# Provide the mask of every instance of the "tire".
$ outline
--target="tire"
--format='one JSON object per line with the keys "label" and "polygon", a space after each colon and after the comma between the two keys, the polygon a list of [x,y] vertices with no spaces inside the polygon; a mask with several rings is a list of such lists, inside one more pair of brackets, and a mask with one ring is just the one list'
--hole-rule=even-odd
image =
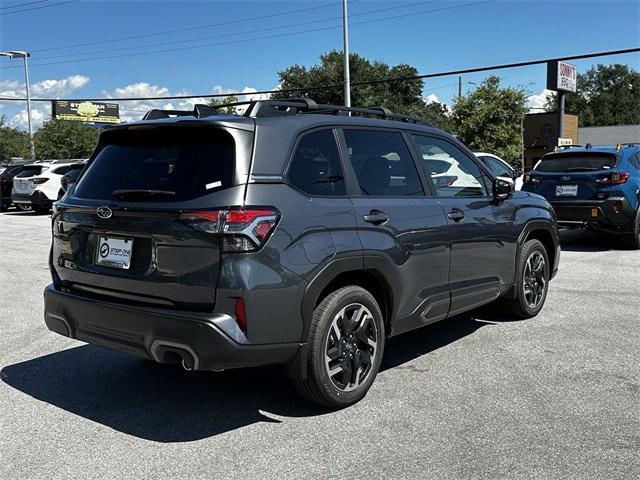
{"label": "tire", "polygon": [[18,210],[19,210],[24,212],[31,211],[31,206],[26,204],[21,204],[17,203],[19,204],[15,204]]}
{"label": "tire", "polygon": [[[543,307],[547,296],[551,266],[549,262],[548,254],[543,244],[536,239],[525,242],[521,249],[518,261],[516,283],[513,298],[502,298],[499,303],[505,313],[518,319],[528,319],[536,316]],[[537,261],[541,258],[544,262],[541,266],[541,271],[537,271]]]}
{"label": "tire", "polygon": [[385,335],[383,317],[378,303],[368,291],[358,286],[348,286],[339,289],[326,296],[314,310],[308,338],[309,348],[307,363],[307,380],[294,380],[295,389],[307,400],[330,408],[343,408],[359,401],[365,396],[372,384],[379,370],[384,350]]}
{"label": "tire", "polygon": [[632,250],[636,250],[640,249],[640,210],[636,213],[634,221],[631,227],[626,231],[622,232],[622,238],[623,246],[627,249]]}
{"label": "tire", "polygon": [[38,214],[45,214],[49,213],[51,209],[50,207],[42,206],[35,206],[34,204],[33,208],[34,212]]}

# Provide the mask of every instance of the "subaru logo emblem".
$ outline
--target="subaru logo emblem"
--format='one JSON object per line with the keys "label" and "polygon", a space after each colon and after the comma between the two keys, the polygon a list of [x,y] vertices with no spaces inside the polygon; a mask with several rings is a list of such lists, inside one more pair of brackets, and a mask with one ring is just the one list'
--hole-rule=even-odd
{"label": "subaru logo emblem", "polygon": [[562,176],[561,179],[563,181],[568,181],[572,178],[568,176]]}
{"label": "subaru logo emblem", "polygon": [[96,213],[98,217],[103,219],[107,219],[111,218],[113,213],[112,210],[108,207],[105,206],[97,208]]}

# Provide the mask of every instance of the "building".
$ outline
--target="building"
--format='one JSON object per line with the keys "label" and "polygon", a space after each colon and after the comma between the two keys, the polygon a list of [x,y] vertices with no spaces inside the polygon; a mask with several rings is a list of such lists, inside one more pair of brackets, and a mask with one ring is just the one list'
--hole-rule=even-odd
{"label": "building", "polygon": [[634,125],[603,126],[593,127],[582,127],[578,129],[578,142],[582,145],[590,144],[595,145],[610,145],[626,143],[640,143],[640,124]]}
{"label": "building", "polygon": [[558,143],[558,138],[570,139],[571,144],[578,144],[578,116],[569,114],[564,114],[563,131],[558,135],[558,112],[545,112],[543,113],[535,113],[526,115],[523,122],[523,137],[525,153],[524,156],[524,166],[525,170],[531,169],[540,158],[545,154],[553,150]]}

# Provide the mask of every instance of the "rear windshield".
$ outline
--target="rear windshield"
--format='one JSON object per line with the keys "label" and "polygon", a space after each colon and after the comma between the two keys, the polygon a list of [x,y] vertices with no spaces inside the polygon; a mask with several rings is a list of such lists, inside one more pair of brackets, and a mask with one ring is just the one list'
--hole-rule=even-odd
{"label": "rear windshield", "polygon": [[194,127],[159,127],[146,130],[119,130],[103,134],[101,149],[82,177],[75,190],[75,196],[89,199],[112,200],[116,191],[129,191],[150,190],[171,193],[171,195],[148,197],[154,201],[183,201],[193,199],[229,187],[233,184],[235,160],[235,146],[232,136],[222,129]]}
{"label": "rear windshield", "polygon": [[595,171],[611,169],[615,166],[617,158],[615,155],[597,154],[570,155],[564,154],[565,155],[544,156],[535,171],[548,172],[567,172],[590,171]]}
{"label": "rear windshield", "polygon": [[16,177],[22,177],[20,178],[36,176],[40,174],[42,172],[43,168],[42,166],[31,166],[29,167],[25,167],[21,172],[16,175]]}

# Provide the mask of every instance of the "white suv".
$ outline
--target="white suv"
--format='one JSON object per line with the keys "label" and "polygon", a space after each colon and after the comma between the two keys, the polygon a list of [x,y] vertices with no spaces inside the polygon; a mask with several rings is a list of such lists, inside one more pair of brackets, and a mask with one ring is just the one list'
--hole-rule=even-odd
{"label": "white suv", "polygon": [[480,160],[499,178],[513,183],[515,190],[521,190],[523,183],[522,170],[513,168],[511,165],[501,158],[494,154],[483,152],[474,152],[475,156]]}
{"label": "white suv", "polygon": [[48,213],[54,201],[58,200],[61,189],[61,181],[63,176],[70,171],[76,169],[82,169],[84,166],[83,160],[71,160],[67,161],[58,161],[35,163],[27,167],[15,177],[13,181],[12,198],[13,203],[23,210],[30,208],[39,213]]}

